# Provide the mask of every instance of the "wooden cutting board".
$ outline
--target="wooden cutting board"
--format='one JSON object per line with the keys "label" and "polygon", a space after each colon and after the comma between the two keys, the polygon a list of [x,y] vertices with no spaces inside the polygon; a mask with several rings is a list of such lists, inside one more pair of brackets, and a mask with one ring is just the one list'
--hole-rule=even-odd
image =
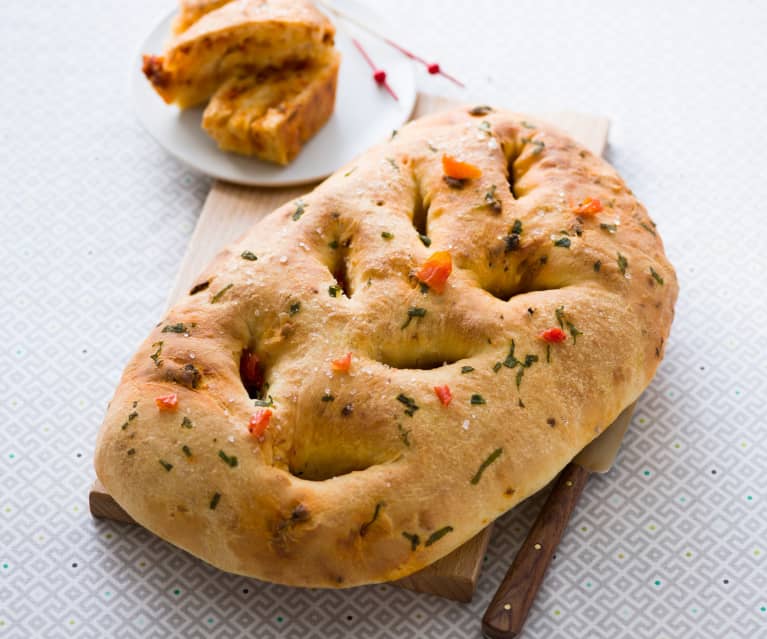
{"label": "wooden cutting board", "polygon": [[[312,185],[272,189],[258,189],[215,181],[203,207],[168,300],[169,307],[186,294],[199,274],[223,247],[235,240],[260,219],[287,201],[294,199],[311,190]],[[394,584],[414,591],[432,594],[463,602],[470,601],[474,593],[491,531],[492,524],[456,550],[430,566]],[[543,118],[565,131],[593,152],[601,154],[606,146],[609,123],[604,117],[567,112],[552,114],[544,114]],[[89,499],[91,514],[96,517],[134,524],[136,523],[106,491],[97,479],[91,488]],[[447,109],[457,104],[444,98],[420,94],[415,107],[413,117]]]}

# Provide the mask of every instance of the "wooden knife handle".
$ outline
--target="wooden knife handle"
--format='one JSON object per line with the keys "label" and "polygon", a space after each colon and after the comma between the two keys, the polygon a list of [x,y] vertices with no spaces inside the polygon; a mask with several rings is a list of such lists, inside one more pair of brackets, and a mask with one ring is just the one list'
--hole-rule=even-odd
{"label": "wooden knife handle", "polygon": [[562,471],[528,535],[501,583],[482,620],[482,631],[484,636],[490,639],[510,639],[518,637],[558,544],[566,528],[571,515],[589,477],[589,471],[578,465],[571,463]]}

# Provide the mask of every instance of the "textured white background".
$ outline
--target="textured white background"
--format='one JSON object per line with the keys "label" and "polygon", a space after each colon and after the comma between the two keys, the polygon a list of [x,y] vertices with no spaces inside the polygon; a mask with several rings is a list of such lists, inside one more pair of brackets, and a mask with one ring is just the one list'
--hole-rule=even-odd
{"label": "textured white background", "polygon": [[[598,637],[767,637],[767,445],[763,439],[767,422],[767,284],[767,81],[767,5],[760,2],[578,2],[432,1],[376,3],[398,23],[398,37],[470,83],[464,95],[442,80],[420,75],[421,89],[524,109],[572,109],[607,114],[613,121],[608,157],[647,206],[660,229],[681,282],[681,298],[666,361],[643,398],[614,470],[590,483],[528,620],[525,637]],[[135,46],[159,16],[172,7],[172,0],[4,0],[0,4],[0,57],[3,61],[0,126],[0,637],[295,637],[478,637],[480,615],[537,511],[540,499],[532,499],[498,522],[474,603],[461,605],[380,585],[344,592],[303,591],[267,585],[218,572],[137,528],[91,520],[86,507],[95,434],[125,360],[157,319],[210,183],[167,157],[135,123],[126,87]]]}

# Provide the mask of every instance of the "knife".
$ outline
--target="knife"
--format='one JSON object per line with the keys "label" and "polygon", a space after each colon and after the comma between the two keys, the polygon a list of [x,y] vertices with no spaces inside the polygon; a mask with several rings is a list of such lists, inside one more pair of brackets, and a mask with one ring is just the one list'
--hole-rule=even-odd
{"label": "knife", "polygon": [[496,592],[482,619],[482,634],[488,639],[511,639],[519,636],[530,608],[542,583],[544,576],[573,511],[591,473],[606,473],[612,467],[624,435],[630,423],[636,402],[628,406],[604,432],[581,451],[561,472],[528,535]]}

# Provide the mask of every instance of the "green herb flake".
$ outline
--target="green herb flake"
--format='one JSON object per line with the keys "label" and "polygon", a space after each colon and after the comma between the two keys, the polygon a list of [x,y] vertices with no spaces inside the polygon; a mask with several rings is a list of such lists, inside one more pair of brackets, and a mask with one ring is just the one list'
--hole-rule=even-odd
{"label": "green herb flake", "polygon": [[350,169],[350,170],[345,173],[344,172],[344,177],[348,177],[349,176],[356,171],[357,167],[358,166],[355,166]]}
{"label": "green herb flake", "polygon": [[502,368],[503,364],[500,362],[496,362],[493,367],[493,371],[496,373]]}
{"label": "green herb flake", "polygon": [[406,407],[404,412],[409,416],[413,416],[416,411],[420,408],[416,403],[414,399],[401,393],[395,398]]}
{"label": "green herb flake", "polygon": [[328,243],[328,247],[333,250],[334,250],[338,249],[339,245],[339,244],[338,240],[332,240],[332,241]]}
{"label": "green herb flake", "polygon": [[210,302],[213,304],[219,302],[223,295],[233,287],[233,283],[230,283],[211,297]]}
{"label": "green herb flake", "polygon": [[483,120],[478,127],[481,131],[489,134],[491,130],[492,126],[490,122],[486,120]]}
{"label": "green herb flake", "polygon": [[387,161],[393,168],[396,172],[399,172],[399,167],[395,159],[391,157],[387,157],[386,159]]}
{"label": "green herb flake", "polygon": [[479,105],[474,107],[469,110],[469,114],[473,116],[482,116],[487,114],[493,111],[493,107],[486,105]]}
{"label": "green herb flake", "polygon": [[190,457],[192,456],[192,453],[190,449],[187,445],[183,445],[182,448],[182,452],[183,452],[185,456]]}
{"label": "green herb flake", "polygon": [[486,193],[485,192],[484,199],[485,203],[490,207],[493,212],[498,213],[502,213],[502,203],[498,197],[496,193],[496,186],[494,183]]}
{"label": "green herb flake", "polygon": [[458,190],[460,190],[464,188],[466,181],[467,180],[455,178],[448,176],[443,176],[443,181],[451,188]]}
{"label": "green herb flake", "polygon": [[654,236],[656,235],[656,233],[654,229],[643,222],[640,222],[640,226]]}
{"label": "green herb flake", "polygon": [[564,306],[561,306],[557,308],[555,312],[556,318],[560,328],[564,330]]}
{"label": "green herb flake", "polygon": [[403,427],[401,423],[397,423],[399,437],[407,447],[410,447],[410,443],[409,436],[412,430],[407,430]]}
{"label": "green herb flake", "polygon": [[126,451],[126,454],[129,456],[135,455],[136,451],[135,448],[131,448]]}
{"label": "green herb flake", "polygon": [[181,423],[181,427],[190,429],[193,428],[193,424],[191,420],[188,416],[184,416],[182,419]]}
{"label": "green herb flake", "polygon": [[571,241],[568,236],[567,238],[566,236],[558,239],[553,242],[555,246],[569,249],[571,245]]}
{"label": "green herb flake", "polygon": [[134,411],[132,411],[128,416],[127,418],[128,422],[132,421],[138,417],[138,412]]}
{"label": "green herb flake", "polygon": [[168,325],[164,326],[161,332],[164,333],[179,333],[179,334],[187,332],[186,326],[182,323],[175,323],[177,324]]}
{"label": "green herb flake", "polygon": [[361,537],[365,536],[369,528],[377,519],[382,508],[386,505],[385,502],[378,502],[375,506],[374,512],[371,519],[360,527],[359,533]]}
{"label": "green herb flake", "polygon": [[484,460],[475,474],[471,479],[470,482],[473,485],[477,485],[479,482],[485,470],[500,457],[503,452],[503,448],[497,448]]}
{"label": "green herb flake", "polygon": [[424,545],[427,547],[433,544],[438,541],[447,534],[454,530],[452,526],[446,526],[431,534],[427,540]]}
{"label": "green herb flake", "polygon": [[268,397],[266,400],[262,399],[253,399],[254,406],[259,407],[274,407],[274,401],[271,395],[268,395]]}
{"label": "green herb flake", "polygon": [[420,544],[420,539],[419,535],[414,533],[410,533],[403,531],[402,536],[410,542],[411,546],[411,551],[415,551]]}
{"label": "green herb flake", "polygon": [[296,207],[294,212],[292,215],[292,221],[298,221],[302,217],[305,211],[306,204],[301,199],[296,202]]}
{"label": "green herb flake", "polygon": [[651,265],[649,269],[651,275],[654,280],[660,285],[664,285],[664,280],[662,276],[656,271],[654,269]]}
{"label": "green herb flake", "polygon": [[551,345],[547,343],[546,352],[546,362],[549,363],[551,362]]}
{"label": "green herb flake", "polygon": [[600,272],[602,264],[601,260],[598,260],[594,262],[593,267],[594,272]]}
{"label": "green herb flake", "polygon": [[398,130],[397,129],[393,129],[391,134],[390,139],[394,139],[397,135],[398,134]]}
{"label": "green herb flake", "polygon": [[573,341],[573,345],[575,345],[577,340],[577,336],[584,334],[576,328],[572,323],[568,321],[567,324],[571,337],[572,335]]}
{"label": "green herb flake", "polygon": [[215,492],[210,501],[209,506],[210,510],[215,510],[219,503],[221,498],[221,494],[217,492]]}
{"label": "green herb flake", "polygon": [[248,250],[244,250],[240,255],[242,259],[250,261],[255,261],[258,259],[256,255],[252,252]]}
{"label": "green herb flake", "polygon": [[524,144],[530,144],[535,147],[532,151],[532,155],[537,156],[542,152],[545,147],[545,143],[541,140],[535,140],[526,136],[525,138],[521,138],[521,142]]}
{"label": "green herb flake", "polygon": [[470,366],[466,365],[468,366],[462,366],[461,369],[461,374],[466,374],[474,371],[475,369],[474,367]]}
{"label": "green herb flake", "polygon": [[473,405],[482,405],[486,404],[486,401],[482,395],[476,393],[471,395],[470,402]]}
{"label": "green herb flake", "polygon": [[528,129],[534,129],[536,128],[535,125],[523,120],[521,123],[523,127],[527,128]]}
{"label": "green herb flake", "polygon": [[525,370],[524,367],[520,367],[520,368],[517,372],[515,379],[516,387],[519,391],[524,374]]}
{"label": "green herb flake", "polygon": [[162,363],[161,355],[164,342],[163,341],[159,341],[152,344],[152,348],[156,348],[155,352],[149,356],[153,361],[156,367],[160,367]]}
{"label": "green herb flake", "polygon": [[511,234],[521,235],[523,230],[523,228],[522,221],[519,219],[515,219],[510,231]]}
{"label": "green herb flake", "polygon": [[419,307],[410,307],[407,312],[408,317],[404,324],[401,327],[401,329],[405,329],[411,322],[413,318],[423,318],[426,314],[426,309]]}
{"label": "green herb flake", "polygon": [[336,298],[341,290],[341,287],[337,285],[332,285],[328,287],[328,293],[330,297]]}
{"label": "green herb flake", "polygon": [[289,315],[292,316],[296,315],[300,310],[301,306],[300,300],[296,302],[292,303],[289,308]]}
{"label": "green herb flake", "polygon": [[322,403],[323,402],[332,402],[335,400],[335,396],[329,393],[325,393],[321,398]]}
{"label": "green herb flake", "polygon": [[600,227],[601,229],[606,231],[611,234],[615,234],[617,231],[617,225],[615,224],[600,223]]}
{"label": "green herb flake", "polygon": [[394,236],[393,234],[387,231],[383,231],[381,234],[381,237],[386,240],[391,240],[395,237]]}
{"label": "green herb flake", "polygon": [[158,460],[160,465],[168,472],[170,472],[174,465],[162,459],[159,460]]}
{"label": "green herb flake", "polygon": [[233,455],[231,456],[227,455],[224,450],[219,450],[218,455],[221,459],[224,462],[228,465],[233,468],[238,466],[238,461],[237,457]]}
{"label": "green herb flake", "polygon": [[617,256],[617,261],[618,267],[621,273],[625,275],[629,264],[627,259],[620,253],[618,251]]}

